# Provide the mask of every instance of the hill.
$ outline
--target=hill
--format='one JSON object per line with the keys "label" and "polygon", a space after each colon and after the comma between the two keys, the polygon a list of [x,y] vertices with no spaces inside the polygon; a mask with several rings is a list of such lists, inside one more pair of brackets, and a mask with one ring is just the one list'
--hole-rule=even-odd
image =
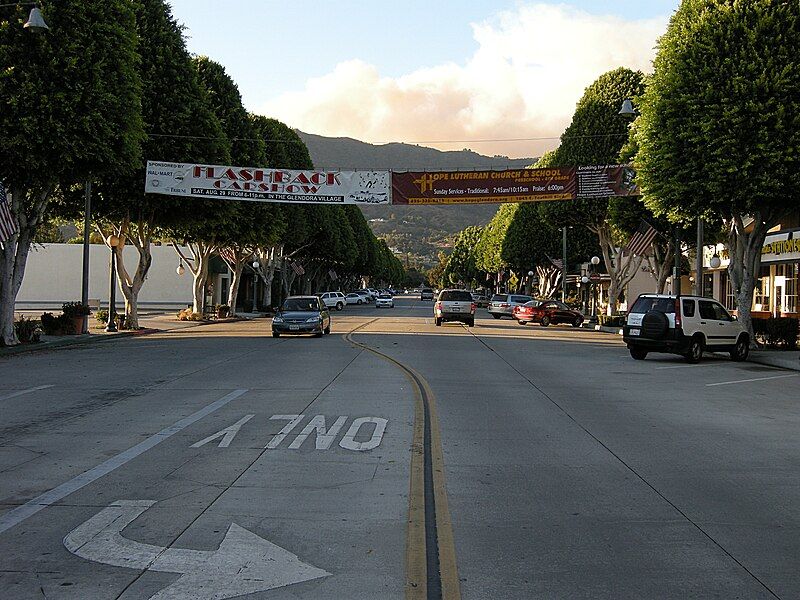
{"label": "hill", "polygon": [[[373,145],[350,138],[331,138],[297,131],[308,148],[316,168],[357,169],[432,170],[442,169],[519,168],[535,163],[535,158],[512,159],[504,156],[485,156],[469,150],[453,151],[440,151],[429,147],[400,143]],[[437,262],[436,255],[440,249],[448,247],[454,234],[470,225],[485,225],[498,209],[496,204],[485,205],[361,207],[376,235],[384,239],[401,254],[406,254],[427,266],[432,266]]]}

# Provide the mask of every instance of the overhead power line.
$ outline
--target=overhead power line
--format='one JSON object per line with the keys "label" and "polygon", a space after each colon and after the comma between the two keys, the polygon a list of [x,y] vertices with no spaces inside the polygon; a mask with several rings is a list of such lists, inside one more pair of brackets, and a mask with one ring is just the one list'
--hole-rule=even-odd
{"label": "overhead power line", "polygon": [[[492,143],[544,141],[568,139],[584,139],[618,137],[628,137],[628,132],[620,133],[585,135],[518,138],[444,140],[393,141],[389,142],[364,142],[376,145],[383,145],[391,143],[401,143],[409,145],[455,143]],[[219,141],[234,141],[284,143],[306,143],[301,140],[273,139],[245,138],[235,138],[170,134],[148,133],[148,137],[162,137],[184,139],[197,139]]]}

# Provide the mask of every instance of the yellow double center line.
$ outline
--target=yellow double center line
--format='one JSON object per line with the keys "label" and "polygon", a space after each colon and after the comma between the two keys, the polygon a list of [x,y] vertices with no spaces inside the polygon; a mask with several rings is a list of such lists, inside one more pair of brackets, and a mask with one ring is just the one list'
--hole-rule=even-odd
{"label": "yellow double center line", "polygon": [[359,330],[369,325],[369,321],[357,327],[345,336],[346,340],[356,346],[372,353],[399,368],[410,381],[415,395],[414,416],[406,545],[406,581],[405,596],[407,600],[457,600],[461,598],[451,520],[448,508],[440,430],[434,395],[428,383],[419,373],[395,359],[365,344],[355,341],[352,336]]}

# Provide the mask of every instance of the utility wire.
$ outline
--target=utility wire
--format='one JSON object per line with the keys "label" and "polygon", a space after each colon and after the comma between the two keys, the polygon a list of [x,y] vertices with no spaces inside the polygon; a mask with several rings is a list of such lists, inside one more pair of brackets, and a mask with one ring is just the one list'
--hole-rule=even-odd
{"label": "utility wire", "polygon": [[[419,144],[452,143],[483,143],[516,142],[543,141],[566,139],[584,139],[618,137],[628,137],[628,132],[620,132],[622,133],[564,136],[519,138],[495,139],[441,140],[427,140],[392,142],[374,142],[375,145],[382,145],[390,143],[401,143],[411,145]],[[170,134],[147,133],[148,137],[158,137],[188,139],[196,139],[222,141],[237,141],[258,142],[260,141],[278,143],[306,143],[301,140],[245,138],[235,138]]]}

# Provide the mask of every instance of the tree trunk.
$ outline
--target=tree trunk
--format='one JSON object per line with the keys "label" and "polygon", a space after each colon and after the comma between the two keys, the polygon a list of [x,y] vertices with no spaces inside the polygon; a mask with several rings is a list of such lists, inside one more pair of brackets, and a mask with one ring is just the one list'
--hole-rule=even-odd
{"label": "tree trunk", "polygon": [[673,263],[672,256],[673,258],[672,244],[667,242],[654,241],[652,248],[652,254],[645,258],[650,274],[655,281],[655,293],[659,294],[663,294],[666,288],[666,283],[670,276]]}
{"label": "tree trunk", "polygon": [[750,232],[746,231],[743,215],[735,215],[728,224],[728,235],[730,262],[728,269],[730,279],[736,301],[738,319],[750,334],[751,343],[754,339],[751,312],[754,292],[761,264],[761,253],[767,232],[779,223],[781,218],[773,216],[765,216],[757,212],[752,215],[753,220]]}
{"label": "tree trunk", "polygon": [[[130,329],[138,329],[138,296],[152,264],[151,239],[151,224],[145,221],[141,221],[134,225],[127,218],[114,233],[118,236],[121,242],[115,249],[117,280],[120,290],[125,300],[125,319],[126,327]],[[136,270],[132,277],[124,264],[124,247],[127,241],[131,241],[138,253],[138,258]],[[101,229],[104,240],[108,237]]]}
{"label": "tree trunk", "polygon": [[562,274],[562,271],[552,266],[537,266],[536,269],[539,282],[539,293],[542,298],[552,298],[552,297],[558,289]]}
{"label": "tree trunk", "polygon": [[632,280],[641,265],[643,258],[632,254],[624,255],[621,248],[617,247],[613,240],[611,230],[607,223],[592,229],[598,236],[606,268],[610,278],[610,283],[608,291],[608,299],[607,314],[612,315],[617,312],[619,299],[628,283]]}
{"label": "tree trunk", "polygon": [[232,270],[232,277],[228,295],[228,304],[230,308],[230,314],[234,316],[238,300],[238,293],[244,266],[244,262],[237,262]]}
{"label": "tree trunk", "polygon": [[43,219],[46,206],[55,186],[50,186],[39,193],[30,193],[34,201],[29,215],[25,212],[23,202],[28,196],[28,192],[19,187],[12,187],[10,200],[12,217],[16,219],[20,231],[0,245],[0,334],[3,345],[10,346],[19,344],[14,325],[14,310],[16,298],[23,280],[29,251],[35,234]]}
{"label": "tree trunk", "polygon": [[192,255],[192,259],[187,258],[181,251],[178,242],[173,240],[173,246],[179,257],[185,261],[193,277],[193,312],[198,313],[203,313],[205,299],[205,289],[207,281],[210,258],[217,249],[217,245],[210,242],[190,242],[187,245]]}

